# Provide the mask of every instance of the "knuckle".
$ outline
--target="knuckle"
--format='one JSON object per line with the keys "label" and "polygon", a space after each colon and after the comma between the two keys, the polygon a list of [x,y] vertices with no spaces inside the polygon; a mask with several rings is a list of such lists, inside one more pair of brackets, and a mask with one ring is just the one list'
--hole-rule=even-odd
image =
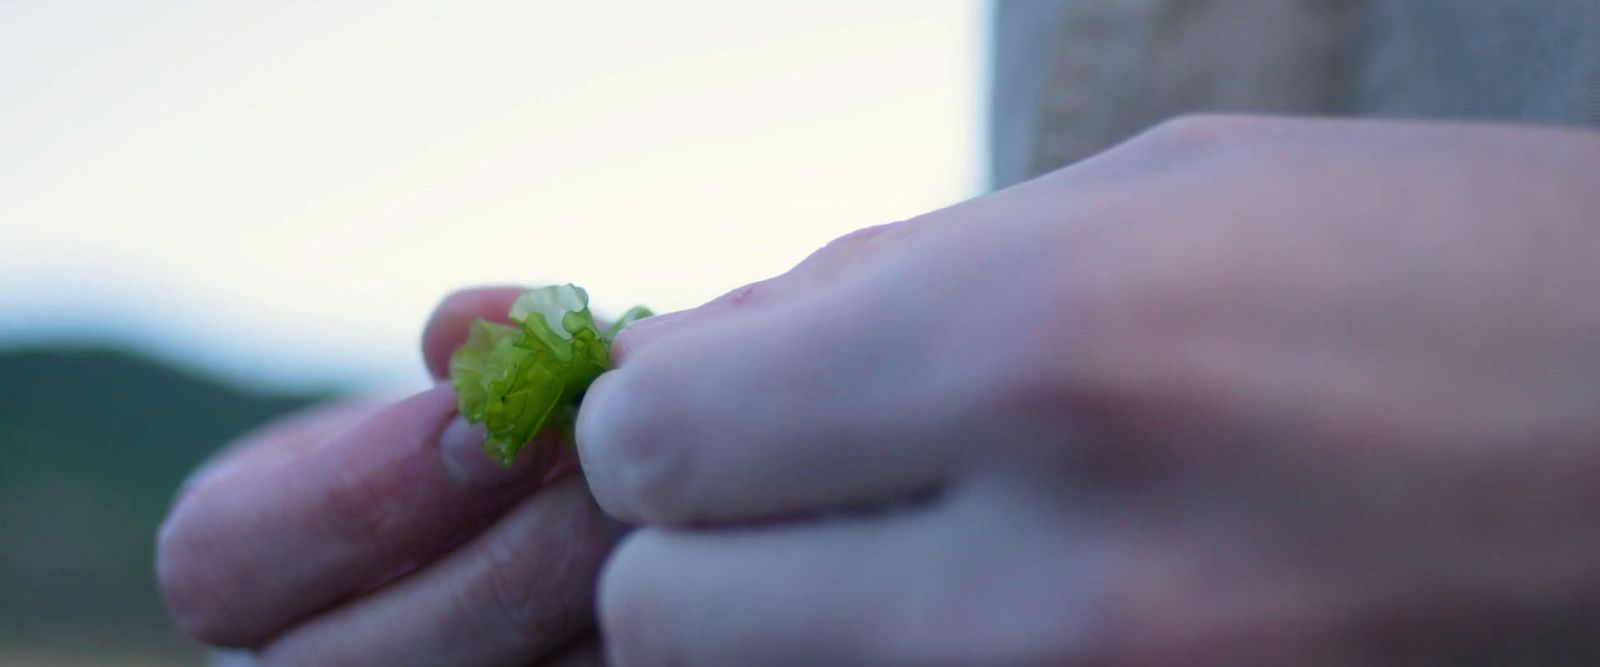
{"label": "knuckle", "polygon": [[1182,368],[1189,338],[1210,297],[1191,280],[1171,280],[1129,273],[1130,269],[1118,267],[1103,280],[1092,279],[1064,281],[1036,321],[1015,336],[1016,344],[992,350],[972,372],[968,405],[984,414],[1002,416],[986,422],[1002,426],[992,434],[997,440],[1032,447],[1040,430],[1073,434],[1080,446],[1047,450],[1064,457],[1095,456],[1129,451],[1130,443],[1119,442],[1117,447],[1104,447],[1108,430],[1124,427],[1128,411],[1143,405],[1147,392]]}
{"label": "knuckle", "polygon": [[[962,363],[972,364],[965,388],[969,417],[998,414],[1000,423],[1020,429],[1019,437],[1026,442],[1042,420],[1057,429],[1063,418],[1081,419],[1093,406],[1092,372],[1099,351],[1108,344],[1115,350],[1120,343],[1116,333],[1107,331],[1118,311],[1107,312],[1106,302],[1121,310],[1129,304],[1093,281],[1066,281],[1051,296],[1037,319],[1010,332],[1013,344],[993,346],[970,352]],[[1055,352],[1063,349],[1073,350],[1069,355]]]}
{"label": "knuckle", "polygon": [[897,237],[910,228],[903,222],[892,222],[857,229],[834,239],[805,258],[797,268],[801,272],[823,275],[839,271],[857,263],[871,254],[886,241]]}
{"label": "knuckle", "polygon": [[485,629],[499,641],[506,642],[517,651],[534,649],[554,633],[552,620],[544,613],[546,606],[555,607],[544,595],[547,591],[538,586],[538,580],[526,566],[527,556],[512,545],[497,545],[486,549],[482,575],[465,587],[458,597],[464,613],[483,618]]}
{"label": "knuckle", "polygon": [[1202,153],[1254,144],[1265,134],[1263,130],[1271,121],[1258,117],[1239,115],[1213,114],[1193,114],[1174,117],[1163,121],[1136,136],[1129,143],[1168,153],[1183,154]]}
{"label": "knuckle", "polygon": [[871,244],[886,232],[896,229],[903,225],[900,221],[870,226],[854,230],[832,240],[821,249],[818,253],[835,253],[846,254],[860,249]]}
{"label": "knuckle", "polygon": [[1148,138],[1192,145],[1204,145],[1230,142],[1251,137],[1263,122],[1260,118],[1240,115],[1198,113],[1181,115],[1162,121],[1147,132]]}
{"label": "knuckle", "polygon": [[[595,576],[608,541],[604,534],[605,528],[594,512],[580,512],[558,517],[547,514],[513,516],[509,520],[521,524],[510,534],[502,533],[486,541],[475,574],[460,580],[453,593],[462,617],[479,618],[488,635],[509,654],[526,655],[544,652],[574,635],[592,620]],[[560,550],[551,552],[551,544],[560,544]]]}
{"label": "knuckle", "polygon": [[711,301],[707,306],[724,307],[730,309],[746,309],[773,301],[782,296],[784,281],[784,276],[778,276],[737,287]]}
{"label": "knuckle", "polygon": [[[373,469],[360,469],[341,476],[327,488],[324,503],[328,518],[335,532],[350,543],[361,544],[378,543],[393,531],[404,519],[392,504],[399,494],[390,492],[393,485],[384,477],[385,467]],[[394,491],[403,491],[395,487]]]}

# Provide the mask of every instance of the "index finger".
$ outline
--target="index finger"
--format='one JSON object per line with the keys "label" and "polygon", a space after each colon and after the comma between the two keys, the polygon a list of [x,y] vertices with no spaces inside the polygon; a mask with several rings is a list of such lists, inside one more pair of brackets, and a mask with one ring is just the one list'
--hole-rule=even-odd
{"label": "index finger", "polygon": [[973,386],[951,382],[946,375],[965,372],[964,364],[934,365],[924,361],[952,356],[897,332],[897,327],[926,328],[902,317],[894,326],[856,326],[886,308],[878,299],[813,299],[715,320],[655,341],[591,385],[579,413],[576,431],[579,456],[595,497],[607,512],[629,522],[675,524],[755,519],[826,509],[914,494],[938,485],[965,451],[948,443],[981,441],[980,426],[966,418]]}
{"label": "index finger", "polygon": [[466,340],[471,323],[478,318],[504,323],[511,323],[507,315],[511,306],[526,288],[516,286],[488,286],[464,289],[447,295],[435,309],[425,326],[422,339],[422,348],[425,364],[432,377],[442,379],[448,376],[450,355]]}
{"label": "index finger", "polygon": [[304,616],[372,585],[375,579],[431,558],[540,483],[532,456],[524,457],[493,486],[464,483],[449,472],[440,452],[451,438],[469,438],[461,449],[474,449],[482,436],[464,428],[448,428],[455,416],[454,395],[442,385],[374,412],[358,423],[316,443],[269,442],[246,446],[246,454],[230,460],[228,471],[210,474],[193,484],[178,500],[158,538],[157,573],[160,587],[177,622],[186,633],[210,644],[256,646]]}

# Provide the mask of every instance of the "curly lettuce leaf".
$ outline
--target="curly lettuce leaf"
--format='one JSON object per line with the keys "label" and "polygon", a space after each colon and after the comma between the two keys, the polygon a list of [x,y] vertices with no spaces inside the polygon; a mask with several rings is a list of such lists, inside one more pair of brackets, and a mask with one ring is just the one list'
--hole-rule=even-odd
{"label": "curly lettuce leaf", "polygon": [[570,437],[580,399],[591,382],[611,366],[610,343],[626,324],[652,314],[641,306],[629,310],[611,327],[602,331],[589,309],[587,292],[571,284],[528,290],[512,305],[508,316],[518,326],[509,326],[479,319],[472,324],[466,343],[454,352],[450,365],[451,382],[457,394],[459,413],[470,422],[486,426],[485,451],[503,465],[509,465],[520,450],[544,429],[556,429]]}

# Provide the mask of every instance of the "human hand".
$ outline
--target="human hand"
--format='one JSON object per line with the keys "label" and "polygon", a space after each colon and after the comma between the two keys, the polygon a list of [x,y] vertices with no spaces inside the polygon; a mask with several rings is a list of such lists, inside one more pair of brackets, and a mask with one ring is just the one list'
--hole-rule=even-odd
{"label": "human hand", "polygon": [[1099,157],[1012,189],[905,222],[846,235],[783,276],[742,288],[703,307],[635,324],[616,341],[617,367],[591,387],[577,424],[582,465],[602,508],[643,528],[620,544],[601,578],[600,616],[609,656],[623,664],[1040,664],[1147,665],[1490,664],[1600,663],[1600,530],[1600,166],[1600,136],[1592,132],[1471,125],[1217,118],[1174,121]]}
{"label": "human hand", "polygon": [[[482,428],[470,428],[455,415],[454,393],[444,384],[393,404],[337,403],[288,417],[242,439],[195,474],[181,492],[158,538],[158,580],[180,630],[209,645],[252,648],[255,662],[268,665],[465,665],[520,664],[585,655],[592,659],[594,575],[614,539],[578,475],[571,451],[551,442],[525,452],[510,469],[500,469],[481,451]],[[450,352],[463,341],[472,318],[502,319],[521,289],[504,288],[463,291],[445,300],[431,318],[423,340],[427,366],[436,379],[446,375]]]}

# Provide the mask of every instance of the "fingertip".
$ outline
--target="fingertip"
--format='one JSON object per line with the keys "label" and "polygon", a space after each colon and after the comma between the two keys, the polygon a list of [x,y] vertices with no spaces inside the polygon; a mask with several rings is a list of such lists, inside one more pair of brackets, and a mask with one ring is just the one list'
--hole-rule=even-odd
{"label": "fingertip", "polygon": [[180,501],[178,507],[162,523],[158,529],[154,557],[156,589],[178,631],[183,635],[196,641],[212,645],[232,645],[241,644],[253,638],[227,609],[218,596],[210,594],[211,587],[199,571],[207,565],[185,531],[179,530],[178,526],[188,513],[184,508],[189,504]]}
{"label": "fingertip", "polygon": [[600,507],[609,514],[615,514],[618,509],[611,500],[609,462],[604,452],[609,448],[611,437],[607,405],[612,401],[610,388],[619,371],[613,370],[602,374],[586,389],[574,426],[574,443],[579,459],[579,465]]}
{"label": "fingertip", "polygon": [[[230,473],[210,473],[189,487],[157,530],[154,559],[156,587],[180,632],[200,642],[220,646],[255,647],[311,611],[405,559],[444,532],[441,528],[473,511],[490,512],[494,501],[456,491],[453,486],[427,484],[436,465],[430,442],[455,413],[453,393],[442,384],[380,409],[343,412],[324,408],[321,419],[306,418],[257,437],[265,440],[230,458]],[[418,518],[437,508],[453,508],[455,516]]]}
{"label": "fingertip", "polygon": [[448,376],[449,359],[454,350],[466,340],[471,323],[478,318],[509,323],[507,315],[511,305],[526,289],[518,286],[486,286],[460,289],[445,296],[430,315],[422,334],[422,349],[426,368],[435,379]]}
{"label": "fingertip", "polygon": [[581,407],[575,431],[581,465],[596,501],[607,514],[635,523],[661,522],[675,516],[685,472],[686,451],[674,429],[661,393],[665,388],[648,369],[632,368],[603,374],[590,388]]}

